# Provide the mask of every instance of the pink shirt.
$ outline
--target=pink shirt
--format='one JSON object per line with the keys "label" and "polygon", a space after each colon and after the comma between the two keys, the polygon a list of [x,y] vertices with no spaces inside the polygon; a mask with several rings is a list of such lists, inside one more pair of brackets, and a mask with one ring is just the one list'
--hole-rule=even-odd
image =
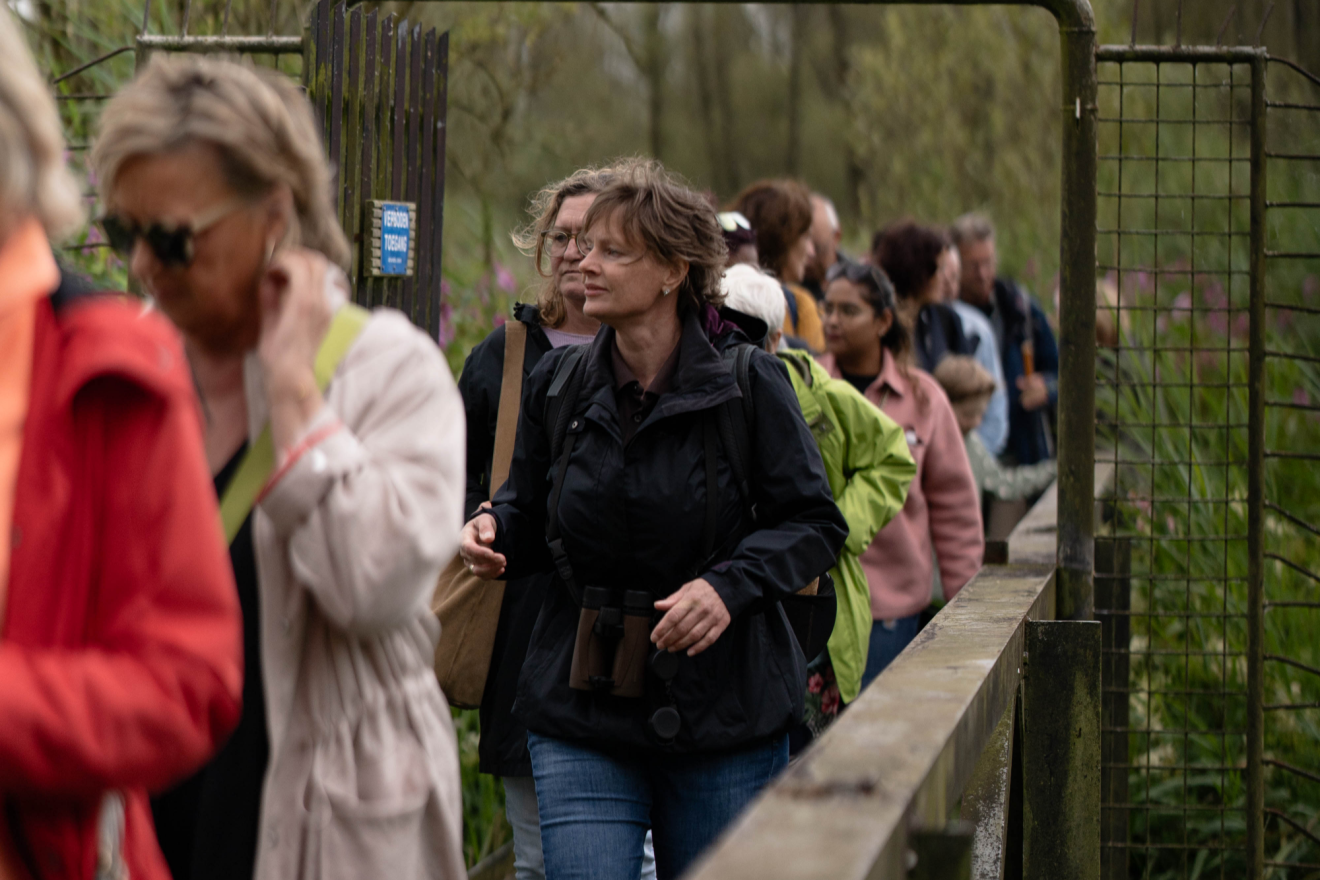
{"label": "pink shirt", "polygon": [[[868,398],[903,427],[918,469],[902,511],[876,537],[860,559],[870,587],[873,620],[890,620],[914,615],[928,605],[933,590],[933,554],[938,560],[945,597],[950,600],[977,573],[983,560],[984,532],[975,482],[958,425],[944,391],[930,375],[914,367],[910,368],[912,385],[903,377],[889,351],[884,351],[880,375],[865,392]],[[821,363],[834,377],[842,376],[831,355],[822,356]],[[918,405],[912,384],[920,386],[925,406]]]}

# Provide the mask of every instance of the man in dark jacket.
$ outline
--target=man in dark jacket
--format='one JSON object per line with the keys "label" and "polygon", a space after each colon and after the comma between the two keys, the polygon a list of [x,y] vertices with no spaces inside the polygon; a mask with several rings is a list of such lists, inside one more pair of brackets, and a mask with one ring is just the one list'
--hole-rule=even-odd
{"label": "man in dark jacket", "polygon": [[1005,456],[1016,464],[1029,465],[1054,457],[1053,421],[1058,391],[1058,347],[1052,330],[1043,312],[1026,291],[1010,279],[995,277],[998,266],[993,227],[985,217],[969,213],[958,219],[952,228],[962,261],[961,299],[981,311],[990,319],[998,341],[1002,367],[1009,394],[1009,433]]}

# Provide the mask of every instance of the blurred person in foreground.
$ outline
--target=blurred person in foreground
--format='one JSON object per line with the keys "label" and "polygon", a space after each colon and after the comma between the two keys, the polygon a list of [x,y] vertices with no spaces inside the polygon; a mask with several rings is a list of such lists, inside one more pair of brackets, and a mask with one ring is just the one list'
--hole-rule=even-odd
{"label": "blurred person in foreground", "polygon": [[[916,468],[901,427],[844,380],[834,378],[807,353],[782,346],[782,330],[769,332],[765,346],[786,364],[801,410],[821,453],[835,501],[848,523],[849,536],[832,572],[839,608],[826,651],[808,662],[807,722],[795,731],[791,745],[795,754],[827,728],[844,706],[858,698],[867,659],[872,621],[870,592],[860,559],[879,531],[902,509]],[[734,266],[727,270],[720,285],[726,296],[725,307],[759,318],[772,328],[781,327],[785,305],[777,282],[751,266]]]}
{"label": "blurred person in foreground", "polygon": [[64,146],[56,106],[7,9],[0,10],[0,219],[0,534],[13,537],[0,543],[0,878],[7,880],[104,876],[167,880],[169,872],[154,837],[147,793],[189,774],[211,756],[239,718],[242,675],[239,610],[202,454],[197,408],[179,339],[165,321],[126,298],[96,294],[56,265],[51,246],[82,223],[79,187],[63,165]]}
{"label": "blurred person in foreground", "polygon": [[949,242],[938,230],[905,220],[875,234],[872,250],[872,263],[882,269],[893,285],[897,296],[897,317],[906,327],[910,336],[916,365],[929,373],[948,354],[970,354],[972,348],[958,315],[944,300],[947,269],[950,258]]}
{"label": "blurred person in foreground", "polygon": [[898,319],[893,286],[880,268],[847,262],[835,269],[822,305],[829,353],[820,360],[829,374],[845,379],[902,427],[917,468],[901,514],[880,531],[860,559],[869,584],[873,622],[862,686],[869,684],[917,635],[921,612],[932,599],[933,563],[938,565],[946,599],[952,599],[980,568],[984,547],[982,523],[974,480],[954,413],[943,390],[930,375],[911,366],[910,341],[905,325]]}
{"label": "blurred person in foreground", "polygon": [[[827,476],[781,363],[750,346],[767,332],[760,321],[718,311],[726,250],[713,207],[654,162],[636,162],[598,196],[585,217],[582,246],[587,313],[606,325],[591,344],[546,353],[528,381],[510,477],[489,512],[479,513],[463,530],[462,556],[481,577],[516,576],[553,569],[555,581],[542,606],[520,681],[515,711],[528,725],[547,876],[563,880],[633,880],[639,875],[646,827],[653,829],[657,877],[679,876],[788,761],[787,731],[802,718],[806,663],[780,602],[829,570],[846,537],[846,525],[831,497]],[[747,346],[747,457],[741,479],[717,428],[721,406],[743,399],[742,383],[724,363],[725,350]]]}
{"label": "blurred person in foreground", "polygon": [[1045,490],[1058,475],[1055,460],[1046,460],[1033,465],[1005,466],[992,455],[976,430],[982,419],[995,388],[993,377],[974,359],[964,356],[949,356],[942,362],[933,374],[947,394],[964,437],[965,445],[984,512],[987,496],[1007,501],[1032,498]]}
{"label": "blurred person in foreground", "polygon": [[102,224],[143,288],[182,332],[205,416],[204,450],[221,502],[244,621],[245,707],[239,729],[210,766],[154,803],[160,837],[177,878],[457,878],[463,875],[459,768],[451,714],[432,671],[437,625],[428,605],[440,570],[456,550],[463,505],[463,405],[437,346],[397,311],[370,312],[348,303],[349,245],[335,218],[327,164],[310,106],[293,81],[250,65],[195,56],[158,56],[105,107],[92,157],[108,212]]}
{"label": "blurred person in foreground", "polygon": [[987,449],[996,457],[1001,454],[1007,443],[1008,429],[1008,396],[1001,363],[998,342],[989,319],[978,309],[958,298],[962,273],[960,252],[950,237],[941,262],[941,275],[943,290],[943,301],[955,311],[961,321],[973,357],[992,376],[995,386],[977,430]]}
{"label": "blurred person in foreground", "polygon": [[[525,726],[512,714],[517,684],[536,618],[551,581],[550,572],[535,572],[523,578],[506,580],[489,670],[479,710],[481,736],[478,747],[480,772],[502,777],[505,793],[506,815],[513,833],[516,877],[521,880],[545,877],[536,794]],[[516,304],[513,316],[526,327],[523,360],[524,384],[543,356],[555,348],[592,342],[601,322],[584,314],[585,288],[580,266],[583,256],[579,242],[584,219],[597,194],[615,179],[612,168],[584,169],[543,188],[532,201],[533,222],[514,236],[515,245],[532,257],[543,280],[535,304]],[[458,383],[467,414],[467,516],[474,516],[499,487],[490,485],[500,404],[508,324],[498,328],[470,351]],[[641,878],[654,877],[654,857],[648,840]]]}
{"label": "blurred person in foreground", "polygon": [[815,253],[811,235],[812,209],[809,189],[795,180],[764,180],[750,185],[736,197],[733,208],[747,219],[756,236],[756,246],[761,266],[781,281],[786,302],[786,319],[783,326],[791,347],[805,347],[817,354],[825,349],[816,300],[802,285],[808,265]]}
{"label": "blurred person in foreground", "polygon": [[824,298],[824,288],[829,270],[842,258],[839,248],[842,238],[842,231],[837,211],[833,202],[823,194],[813,192],[811,196],[812,216],[810,231],[814,252],[805,269],[802,285],[818,302]]}
{"label": "blurred person in foreground", "polygon": [[1059,354],[1054,334],[1043,312],[1027,292],[1011,279],[997,277],[998,261],[994,228],[988,219],[978,214],[965,214],[953,223],[953,239],[960,252],[962,267],[960,298],[989,318],[998,341],[1000,358],[1008,393],[1008,435],[1004,457],[1015,464],[1032,464],[1054,456],[1053,415],[1057,402]]}

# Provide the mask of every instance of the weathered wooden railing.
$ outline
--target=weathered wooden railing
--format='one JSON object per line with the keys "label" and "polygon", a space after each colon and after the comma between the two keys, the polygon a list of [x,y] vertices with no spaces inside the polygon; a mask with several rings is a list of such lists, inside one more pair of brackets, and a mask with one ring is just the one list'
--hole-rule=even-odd
{"label": "weathered wooden railing", "polygon": [[[692,880],[860,880],[864,878],[1098,878],[1100,862],[1100,624],[1092,621],[1055,621],[1056,491],[1052,487],[1011,534],[1004,564],[988,564],[819,740],[764,793],[687,876]],[[1106,486],[1110,472],[1097,468],[1096,486]]]}

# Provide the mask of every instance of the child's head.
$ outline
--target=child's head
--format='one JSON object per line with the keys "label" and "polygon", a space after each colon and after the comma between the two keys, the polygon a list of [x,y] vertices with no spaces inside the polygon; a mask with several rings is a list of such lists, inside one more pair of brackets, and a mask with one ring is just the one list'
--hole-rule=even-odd
{"label": "child's head", "polygon": [[953,408],[961,432],[965,434],[980,425],[990,399],[996,388],[995,381],[988,371],[972,357],[963,355],[949,355],[939,362],[933,374],[945,391]]}

